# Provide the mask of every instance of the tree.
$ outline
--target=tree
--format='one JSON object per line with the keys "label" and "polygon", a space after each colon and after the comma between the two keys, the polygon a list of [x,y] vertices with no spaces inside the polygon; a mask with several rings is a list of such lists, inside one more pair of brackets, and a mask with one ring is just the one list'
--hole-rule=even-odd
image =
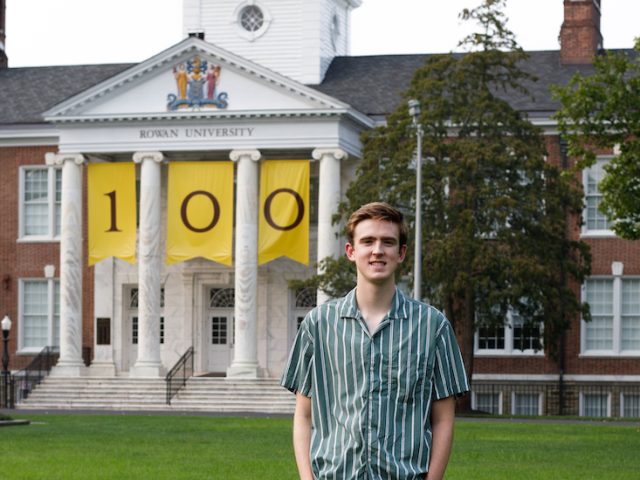
{"label": "tree", "polygon": [[[582,208],[582,194],[574,183],[562,175],[559,168],[545,161],[545,150],[541,132],[504,100],[512,91],[524,91],[522,84],[533,79],[518,67],[525,55],[504,25],[503,0],[486,0],[479,8],[461,13],[463,18],[477,21],[483,30],[464,39],[461,45],[469,47],[469,53],[433,56],[414,76],[401,106],[387,118],[387,124],[363,134],[363,157],[335,220],[344,221],[348,214],[364,203],[382,200],[402,209],[412,224],[414,219],[415,171],[414,154],[416,143],[405,101],[415,97],[421,104],[420,121],[424,130],[423,155],[427,160],[423,172],[423,281],[422,290],[429,302],[443,310],[452,323],[460,340],[468,373],[472,374],[474,333],[480,327],[504,327],[508,311],[516,311],[529,327],[543,326],[545,348],[554,356],[558,338],[578,312],[589,315],[571,288],[570,281],[581,282],[589,270],[589,253],[586,244],[569,239],[570,222],[577,222]],[[322,288],[338,284],[332,280],[337,270],[343,273],[343,259],[323,262],[327,271],[332,272],[312,280]],[[405,276],[413,261],[408,258],[400,275]]]}
{"label": "tree", "polygon": [[600,208],[605,215],[614,221],[612,228],[620,237],[633,240],[640,240],[640,37],[631,52],[607,52],[594,58],[594,74],[587,77],[576,73],[567,86],[554,90],[563,105],[557,116],[560,128],[568,140],[570,154],[579,158],[577,168],[584,168],[594,164],[597,151],[603,149],[612,150],[619,144],[619,153],[605,167],[605,176],[599,186],[602,197]]}

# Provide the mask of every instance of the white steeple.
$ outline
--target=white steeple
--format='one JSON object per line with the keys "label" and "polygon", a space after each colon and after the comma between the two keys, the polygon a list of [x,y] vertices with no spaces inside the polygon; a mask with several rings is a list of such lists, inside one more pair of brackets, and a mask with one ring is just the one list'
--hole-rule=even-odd
{"label": "white steeple", "polygon": [[349,54],[350,19],[351,10],[361,5],[362,0],[184,0],[183,34],[202,33],[207,41],[305,84],[317,84],[321,82],[328,67],[334,57]]}

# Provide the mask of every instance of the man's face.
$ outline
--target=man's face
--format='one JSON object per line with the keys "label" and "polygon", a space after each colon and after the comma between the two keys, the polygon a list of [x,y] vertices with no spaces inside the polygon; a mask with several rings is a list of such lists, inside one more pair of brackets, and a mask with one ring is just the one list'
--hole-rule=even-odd
{"label": "man's face", "polygon": [[358,279],[377,284],[388,282],[394,282],[394,273],[399,264],[404,260],[406,252],[406,245],[399,245],[399,226],[389,221],[368,219],[357,224],[354,230],[353,244],[347,243],[345,248],[348,259],[355,263],[358,273]]}

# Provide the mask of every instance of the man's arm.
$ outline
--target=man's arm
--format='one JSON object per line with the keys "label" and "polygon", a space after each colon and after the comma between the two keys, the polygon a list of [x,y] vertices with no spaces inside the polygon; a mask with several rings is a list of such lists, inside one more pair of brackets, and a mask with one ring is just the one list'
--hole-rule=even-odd
{"label": "man's arm", "polygon": [[312,429],[311,410],[311,398],[305,396],[297,392],[296,395],[296,404],[293,423],[293,440],[295,457],[300,477],[301,480],[313,480],[310,457],[311,427]]}
{"label": "man's arm", "polygon": [[453,438],[453,432],[455,412],[455,397],[452,396],[433,401],[431,414],[432,436],[432,446],[428,473],[424,480],[439,480],[443,479],[445,470],[449,459]]}

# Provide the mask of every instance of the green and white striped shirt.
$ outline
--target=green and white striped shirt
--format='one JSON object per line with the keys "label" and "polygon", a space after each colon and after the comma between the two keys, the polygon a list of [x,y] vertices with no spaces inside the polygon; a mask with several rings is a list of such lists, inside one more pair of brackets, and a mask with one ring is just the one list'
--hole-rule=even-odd
{"label": "green and white striped shirt", "polygon": [[374,333],[370,334],[357,304],[354,289],[345,297],[314,308],[302,322],[281,382],[284,387],[312,398],[312,435],[310,456],[314,475],[316,479],[422,479],[428,468],[432,438],[430,418],[432,401],[468,391],[469,387],[459,348],[450,324],[443,314],[434,308],[406,297],[397,289],[390,310]]}

